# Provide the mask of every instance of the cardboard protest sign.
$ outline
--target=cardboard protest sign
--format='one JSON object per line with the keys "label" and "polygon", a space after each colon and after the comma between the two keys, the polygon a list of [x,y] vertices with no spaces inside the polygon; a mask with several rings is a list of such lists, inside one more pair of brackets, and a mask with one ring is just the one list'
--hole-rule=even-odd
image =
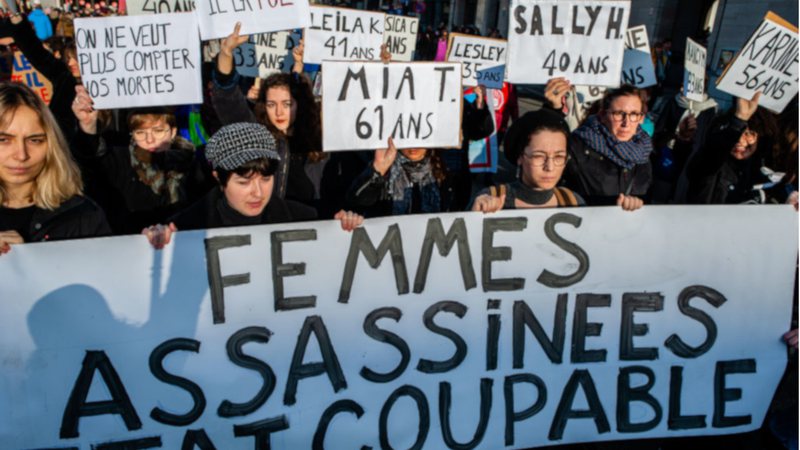
{"label": "cardboard protest sign", "polygon": [[756,92],[762,92],[759,102],[760,105],[775,112],[780,113],[798,92],[798,28],[770,11],[756,30],[722,75],[717,81],[717,88],[737,97],[751,99]]}
{"label": "cardboard protest sign", "polygon": [[126,0],[126,11],[127,15],[160,14],[166,13],[185,12],[195,11],[195,0]]}
{"label": "cardboard protest sign", "polygon": [[235,49],[233,53],[236,69],[241,75],[251,77],[265,77],[273,73],[290,70],[287,64],[287,57],[293,47],[289,31],[278,32],[250,35],[249,40]]}
{"label": "cardboard protest sign", "polygon": [[241,34],[245,35],[302,28],[309,26],[309,5],[308,0],[196,0],[196,13],[198,17],[201,39],[206,40],[226,37],[232,33],[237,22],[242,22]]}
{"label": "cardboard protest sign", "polygon": [[652,62],[651,51],[649,44],[646,27],[643,25],[627,29],[626,35],[621,83],[633,85],[640,88],[656,85],[657,81],[654,67]]}
{"label": "cardboard protest sign", "polygon": [[705,101],[706,58],[707,60],[707,53],[705,48],[691,39],[687,38],[685,51],[684,74],[683,95],[690,100],[697,101]]}
{"label": "cardboard protest sign", "polygon": [[448,47],[447,62],[462,62],[462,85],[467,86],[477,86],[477,72],[482,69],[504,65],[506,61],[506,40],[479,37],[451,32]]}
{"label": "cardboard protest sign", "polygon": [[419,25],[419,18],[414,17],[400,16],[386,14],[385,20],[384,42],[392,56],[392,61],[398,61],[411,62],[413,58],[417,40],[417,36]]}
{"label": "cardboard protest sign", "polygon": [[24,84],[39,96],[45,103],[49,105],[53,92],[53,88],[52,83],[34,68],[22,52],[17,51],[13,53],[12,70],[10,80]]}
{"label": "cardboard protest sign", "polygon": [[505,65],[501,65],[483,69],[479,69],[476,74],[475,81],[477,84],[482,85],[488,89],[502,89],[504,83]]}
{"label": "cardboard protest sign", "polygon": [[369,63],[325,62],[322,69],[323,147],[325,151],[386,148],[388,138],[392,137],[397,148],[435,148],[460,146],[462,91],[461,79],[459,75],[460,65],[456,63]]}
{"label": "cardboard protest sign", "polygon": [[181,13],[99,18],[75,18],[77,55],[83,82],[97,109],[126,108],[148,106],[202,103],[202,95],[200,45],[197,34],[197,22],[195,14]]}
{"label": "cardboard protest sign", "polygon": [[319,64],[327,60],[351,61],[380,60],[380,48],[384,40],[385,20],[385,14],[352,9],[314,6],[310,8],[311,24],[304,32],[304,63]]}
{"label": "cardboard protest sign", "polygon": [[[484,214],[413,215],[370,220],[351,234],[332,221],[180,232],[163,251],[154,251],[141,236],[19,245],[0,259],[0,284],[8,301],[0,303],[0,405],[0,440],[6,448],[215,448],[219,449],[402,448],[524,448],[593,441],[738,433],[759,429],[786,364],[786,349],[779,336],[790,326],[797,245],[797,214],[790,206],[733,206],[706,207],[648,207],[631,216],[617,208],[536,209]],[[719,233],[719,223],[743,239],[732,246],[728,234]]]}
{"label": "cardboard protest sign", "polygon": [[508,46],[508,81],[512,83],[545,84],[550,78],[565,77],[574,84],[609,86],[618,86],[623,61],[623,45],[630,9],[630,1],[526,0],[512,0],[511,7]]}

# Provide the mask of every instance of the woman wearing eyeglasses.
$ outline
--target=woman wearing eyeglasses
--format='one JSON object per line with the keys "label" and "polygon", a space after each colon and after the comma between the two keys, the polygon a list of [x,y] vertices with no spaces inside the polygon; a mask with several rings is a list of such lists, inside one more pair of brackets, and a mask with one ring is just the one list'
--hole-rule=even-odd
{"label": "woman wearing eyeglasses", "polygon": [[[589,205],[601,205],[616,204],[629,211],[640,208],[652,182],[652,170],[650,159],[652,148],[651,139],[641,126],[646,113],[646,106],[640,90],[630,85],[625,85],[608,91],[602,100],[600,111],[596,114],[588,117],[583,124],[574,131],[569,141],[569,157],[564,174],[565,184],[583,196]],[[545,94],[557,108],[560,103],[564,87],[557,83],[548,83]],[[558,99],[558,104],[551,99]]]}
{"label": "woman wearing eyeglasses", "polygon": [[93,107],[93,101],[82,86],[78,86],[72,109],[79,122],[79,129],[72,143],[72,150],[81,165],[102,179],[101,183],[111,188],[102,193],[106,198],[96,198],[106,211],[113,230],[119,234],[136,233],[145,226],[154,223],[160,223],[204,194],[211,185],[203,165],[197,162],[193,145],[178,135],[175,116],[165,108],[153,108],[137,110],[128,115],[129,145],[121,147],[109,147],[98,124],[98,113]]}
{"label": "woman wearing eyeglasses", "polygon": [[471,209],[475,211],[492,212],[502,209],[518,209],[548,207],[576,206],[585,204],[583,199],[569,189],[557,186],[568,160],[567,145],[570,133],[567,124],[561,115],[548,109],[543,109],[533,112],[529,112],[513,123],[506,135],[504,143],[505,157],[518,165],[518,178],[511,183],[492,187],[480,191],[473,201]]}
{"label": "woman wearing eyeglasses", "polygon": [[783,173],[776,173],[787,169],[778,160],[782,150],[779,144],[780,130],[776,116],[764,109],[757,106],[761,93],[756,93],[751,100],[737,98],[734,109],[719,117],[711,124],[705,144],[690,163],[687,172],[689,180],[689,188],[687,198],[690,203],[713,204],[764,203],[785,201],[788,192],[778,192],[783,186]]}

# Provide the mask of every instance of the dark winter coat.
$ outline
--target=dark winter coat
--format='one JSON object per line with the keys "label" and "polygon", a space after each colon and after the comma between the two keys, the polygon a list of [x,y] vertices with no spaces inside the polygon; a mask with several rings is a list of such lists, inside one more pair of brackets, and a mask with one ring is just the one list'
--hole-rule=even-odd
{"label": "dark winter coat", "polygon": [[[24,234],[29,235],[28,242],[36,242],[106,236],[111,234],[111,230],[101,209],[88,198],[81,196],[74,196],[63,203],[53,211],[35,207],[29,227]],[[10,228],[3,220],[3,212],[4,208],[0,207],[0,230],[6,230]]]}
{"label": "dark winter coat", "polygon": [[313,220],[317,219],[316,211],[312,208],[298,202],[272,197],[262,213],[260,217],[253,218],[242,216],[228,205],[220,188],[214,188],[194,204],[169,219],[180,230],[207,229],[214,228],[251,225],[283,223]]}

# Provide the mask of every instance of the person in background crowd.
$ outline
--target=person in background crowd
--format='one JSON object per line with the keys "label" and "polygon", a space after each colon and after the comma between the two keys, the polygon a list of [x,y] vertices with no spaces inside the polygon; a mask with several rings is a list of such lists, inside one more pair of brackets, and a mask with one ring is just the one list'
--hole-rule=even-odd
{"label": "person in background crowd", "polygon": [[69,154],[66,142],[52,114],[40,98],[27,87],[17,83],[0,82],[0,187],[0,254],[8,253],[13,245],[31,242],[109,235],[111,231],[102,210],[90,200],[82,196],[82,183],[78,167]]}
{"label": "person in background crowd", "polygon": [[656,123],[653,138],[654,150],[652,156],[654,176],[649,199],[654,203],[684,203],[686,194],[686,181],[683,173],[686,163],[705,141],[706,132],[717,113],[717,104],[715,100],[704,94],[704,101],[691,101],[680,92],[667,101]]}
{"label": "person in background crowd", "polygon": [[436,48],[434,57],[434,61],[445,61],[447,56],[447,52],[449,36],[448,32],[446,28],[443,27],[439,29],[438,38],[436,42]]}
{"label": "person in background crowd", "polygon": [[501,209],[518,209],[548,207],[575,206],[584,204],[583,199],[567,188],[557,187],[568,158],[567,147],[570,131],[562,115],[549,109],[541,109],[534,112],[529,112],[513,123],[507,133],[503,148],[507,160],[515,162],[518,168],[518,175],[516,180],[510,183],[485,189],[479,192],[472,204],[472,211],[494,212]]}
{"label": "person in background crowd", "polygon": [[280,73],[272,75],[261,82],[253,111],[249,107],[245,96],[239,88],[239,74],[234,70],[233,51],[247,40],[248,36],[239,36],[241,24],[237,23],[232,34],[222,40],[213,77],[214,87],[212,100],[222,125],[240,122],[252,122],[264,124],[279,140],[280,166],[276,173],[276,196],[313,204],[318,190],[305,171],[305,161],[317,162],[327,156],[322,153],[320,112],[313,95],[310,82],[302,73],[303,64],[302,53],[295,52],[295,65],[291,74]]}
{"label": "person in background crowd", "polygon": [[[207,157],[213,168],[213,175],[219,185],[197,202],[169,219],[168,225],[154,225],[141,230],[155,248],[161,248],[170,242],[172,233],[178,230],[185,230],[293,222],[317,219],[316,210],[301,203],[274,197],[274,175],[279,165],[276,140],[264,125],[244,122],[224,126],[210,138],[206,150]],[[342,229],[349,231],[363,224],[363,216],[342,209],[333,218],[340,221]]]}
{"label": "person in background crowd", "polygon": [[780,186],[785,174],[774,169],[777,156],[781,154],[780,143],[780,132],[777,119],[771,112],[757,106],[761,93],[757,92],[751,100],[738,98],[733,109],[720,117],[712,124],[705,144],[690,163],[687,172],[689,181],[688,198],[690,203],[713,204],[752,203],[785,203],[788,194]]}
{"label": "person in background crowd", "polygon": [[53,34],[53,29],[49,18],[42,8],[40,0],[33,0],[33,10],[29,13],[28,18],[29,22],[34,26],[37,38],[42,41],[52,36]]}
{"label": "person in background crowd", "polygon": [[194,148],[190,142],[177,135],[176,120],[171,111],[165,108],[146,108],[132,111],[127,118],[131,138],[127,146],[112,146],[103,134],[93,102],[83,86],[76,86],[77,95],[72,109],[79,123],[79,129],[72,143],[72,149],[81,164],[103,178],[105,189],[97,194],[108,214],[114,229],[117,233],[136,233],[145,225],[162,221],[204,194],[210,187],[204,164],[196,159]]}
{"label": "person in background crowd", "polygon": [[[599,112],[587,117],[586,121],[572,133],[569,145],[570,157],[564,175],[564,185],[578,193],[591,205],[607,205],[615,203],[630,212],[643,206],[643,198],[647,193],[652,180],[652,170],[650,160],[652,149],[651,139],[640,127],[646,113],[646,106],[640,90],[630,85],[623,85],[618,88],[607,91],[601,102]],[[558,109],[562,106],[563,86],[556,84],[549,84],[544,93],[552,108]]]}
{"label": "person in background crowd", "polygon": [[347,204],[352,206],[369,217],[423,213],[450,212],[453,195],[453,189],[446,175],[441,159],[436,151],[419,148],[397,150],[392,139],[388,138],[388,148],[376,150],[372,164],[368,167],[354,180],[347,193]]}
{"label": "person in background crowd", "polygon": [[51,82],[53,88],[49,107],[68,141],[72,139],[77,127],[76,118],[72,113],[71,106],[75,98],[75,87],[79,82],[80,74],[74,44],[63,49],[60,55],[61,59],[46,49],[40,40],[36,39],[30,23],[23,16],[17,15],[11,18],[9,22],[4,24],[4,34],[10,35],[20,50],[35,69]]}

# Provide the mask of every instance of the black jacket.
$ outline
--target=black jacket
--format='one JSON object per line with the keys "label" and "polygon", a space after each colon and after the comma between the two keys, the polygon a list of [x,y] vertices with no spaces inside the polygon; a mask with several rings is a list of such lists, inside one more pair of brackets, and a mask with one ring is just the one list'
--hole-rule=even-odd
{"label": "black jacket", "polygon": [[16,45],[35,69],[51,82],[53,90],[49,107],[68,141],[71,138],[77,127],[77,120],[74,115],[71,108],[75,95],[75,88],[77,81],[73,76],[65,63],[46,50],[37,36],[30,22],[25,18],[18,24],[14,25],[9,21],[8,26]]}
{"label": "black jacket", "polygon": [[[274,197],[287,198],[310,204],[314,203],[315,191],[313,183],[305,172],[306,154],[310,149],[293,148],[290,142],[280,139],[278,151],[282,159],[276,172]],[[215,66],[212,77],[213,85],[211,100],[221,125],[243,122],[258,123],[256,117],[239,85],[241,77],[234,68],[231,74],[222,74]]]}
{"label": "black jacket", "polygon": [[[393,202],[390,191],[389,180],[391,170],[382,176],[369,164],[353,182],[346,194],[346,203],[348,207],[353,209],[367,217],[380,217],[393,215]],[[454,189],[449,174],[438,186],[440,197],[440,212],[457,211],[453,208]],[[412,200],[409,206],[409,214],[422,213],[420,201],[415,202],[415,196],[412,196]],[[419,188],[415,186],[417,194]],[[459,208],[457,212],[463,210]]]}
{"label": "black jacket", "polygon": [[282,223],[315,220],[317,216],[315,209],[298,202],[272,197],[259,218],[249,218],[241,215],[228,206],[224,199],[221,189],[216,188],[208,192],[204,197],[188,208],[171,217],[168,221],[175,224],[178,230],[206,229],[223,227]]}
{"label": "black jacket", "polygon": [[747,123],[729,113],[717,119],[712,125],[705,144],[690,162],[687,171],[689,182],[687,199],[690,203],[701,204],[734,204],[754,201],[761,204],[760,192],[752,187],[768,180],[760,172],[761,167],[765,165],[765,147],[769,146],[767,136],[759,136],[759,147],[750,158],[740,161],[732,157],[730,153],[747,127]]}
{"label": "black jacket", "polygon": [[636,165],[631,169],[627,169],[620,166],[591,149],[582,139],[573,134],[569,140],[569,159],[562,177],[562,184],[576,192],[585,199],[588,205],[613,205],[620,193],[645,198],[652,180],[652,167],[650,162]]}
{"label": "black jacket", "polygon": [[[62,203],[56,210],[47,210],[35,207],[28,230],[29,242],[37,242],[105,236],[112,234],[102,210],[93,202],[84,196],[75,196]],[[9,227],[4,223],[2,212],[4,208],[0,207],[0,230],[5,230]]]}
{"label": "black jacket", "polygon": [[107,147],[103,138],[99,135],[89,135],[78,129],[72,143],[72,151],[82,168],[87,168],[95,173],[102,174],[104,179],[98,184],[104,187],[103,191],[89,193],[105,208],[114,231],[119,234],[138,233],[142,228],[157,223],[162,223],[170,216],[191,204],[203,195],[213,186],[208,167],[196,158],[193,150],[185,148],[175,149],[153,154],[155,166],[164,170],[173,170],[185,173],[180,183],[179,200],[173,203],[168,193],[155,193],[150,186],[141,181],[131,163],[130,149],[126,147]]}

